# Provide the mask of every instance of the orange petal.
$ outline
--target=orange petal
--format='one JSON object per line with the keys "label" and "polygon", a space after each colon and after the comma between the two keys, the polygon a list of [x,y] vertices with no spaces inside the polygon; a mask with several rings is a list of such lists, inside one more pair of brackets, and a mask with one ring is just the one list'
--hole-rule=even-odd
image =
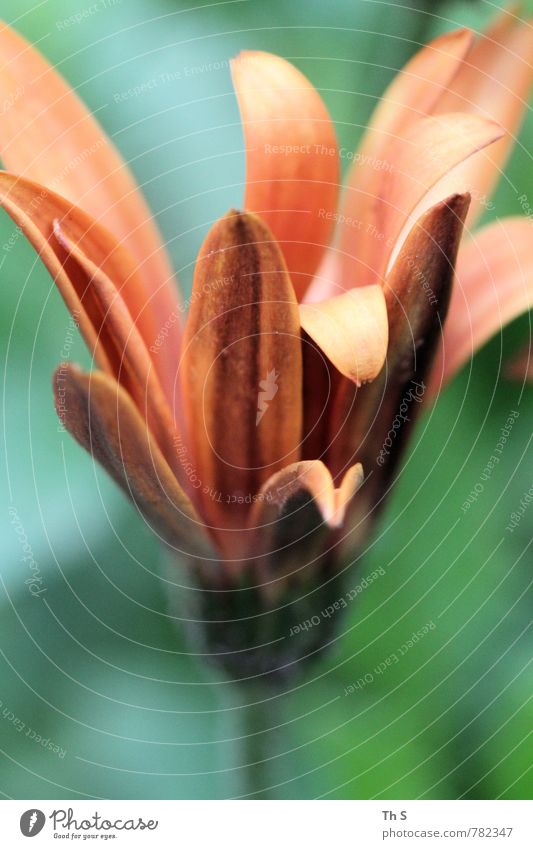
{"label": "orange petal", "polygon": [[386,357],[388,338],[388,325],[386,304],[382,288],[376,285],[353,289],[320,303],[300,305],[300,320],[303,328],[341,373],[358,385],[373,380],[381,370]]}
{"label": "orange petal", "polygon": [[438,36],[418,51],[393,80],[380,99],[370,121],[364,146],[387,145],[394,141],[394,137],[401,133],[423,116],[430,114],[463,66],[463,61],[471,49],[473,42],[473,33],[467,29],[460,29]]}
{"label": "orange petal", "polygon": [[303,296],[329,242],[337,203],[339,176],[339,161],[334,127],[321,97],[304,75],[284,59],[265,52],[243,52],[232,63],[232,75],[242,117],[247,155],[246,189],[244,203],[245,208],[261,215],[280,244],[299,299]]}
{"label": "orange petal", "polygon": [[151,428],[166,459],[178,474],[183,473],[175,449],[175,440],[177,433],[170,409],[145,344],[136,327],[121,295],[121,276],[116,277],[114,283],[106,274],[103,269],[94,263],[75,239],[80,237],[78,229],[68,218],[62,222],[56,219],[54,223],[54,234],[69,256],[65,266],[74,280],[76,275],[72,264],[77,266],[85,291],[90,291],[98,306],[101,318],[95,328],[103,341],[116,378],[130,394],[141,414]]}
{"label": "orange petal", "polygon": [[[428,191],[456,166],[501,137],[503,131],[493,122],[474,115],[453,113],[435,117],[428,117],[417,123],[404,138],[398,140],[396,147],[394,170],[384,185],[377,206],[374,222],[376,229],[384,234],[384,246],[377,260],[376,272],[379,276],[386,272],[390,258],[394,260],[405,237],[423,213],[429,200]],[[441,194],[438,201],[447,196]],[[465,193],[455,190],[454,194]]]}
{"label": "orange petal", "polygon": [[371,270],[376,266],[375,254],[383,248],[376,241],[374,230],[366,228],[372,222],[378,189],[384,174],[390,173],[396,139],[419,119],[429,114],[458,71],[472,44],[473,36],[469,30],[459,30],[437,37],[417,53],[394,79],[380,100],[358,151],[355,161],[348,174],[338,227],[338,247],[340,252],[336,277],[337,284],[345,288],[372,282]]}
{"label": "orange petal", "polygon": [[[10,106],[3,109],[0,130],[0,154],[6,168],[57,191],[108,229],[129,251],[134,258],[147,291],[147,308],[153,313],[158,332],[174,314],[178,296],[172,284],[172,269],[153,218],[128,168],[102,129],[72,89],[57,72],[29,43],[5,24],[0,24],[0,102]],[[176,360],[179,338],[179,322],[175,321],[168,329],[169,339],[164,347],[173,348],[172,352],[161,351],[161,359]]]}
{"label": "orange petal", "polygon": [[197,514],[173,475],[148,427],[141,417],[129,396],[114,379],[98,371],[88,375],[70,364],[62,364],[54,375],[55,404],[61,422],[75,438],[108,472],[134,502],[152,528],[167,543],[185,553],[203,557],[215,557]]}
{"label": "orange petal", "polygon": [[433,390],[437,389],[440,384],[452,378],[482,345],[505,325],[532,306],[533,300],[533,245],[531,221],[524,217],[515,217],[497,221],[485,227],[460,249],[457,266],[457,278],[444,331],[443,345],[433,374]]}
{"label": "orange petal", "polygon": [[[146,305],[148,296],[144,281],[139,275],[135,261],[123,247],[119,245],[111,234],[92,219],[87,214],[47,188],[6,172],[0,172],[0,203],[22,230],[37,251],[50,272],[69,308],[80,322],[80,328],[91,352],[106,371],[112,371],[106,359],[110,352],[105,350],[112,340],[102,326],[102,314],[86,275],[66,266],[65,251],[57,241],[57,228],[53,223],[59,221],[63,231],[116,285],[133,321],[147,345],[153,340],[156,329]],[[161,360],[154,354],[154,368],[160,369]],[[143,321],[143,316],[151,320]]]}
{"label": "orange petal", "polygon": [[265,224],[253,214],[231,211],[214,225],[203,244],[197,261],[190,310],[186,325],[182,363],[182,384],[192,461],[202,500],[203,512],[213,523],[240,526],[253,498],[266,478],[286,464],[298,459],[302,420],[302,388],[301,345],[298,307],[280,250]]}
{"label": "orange petal", "polygon": [[[114,374],[114,366],[111,362],[105,346],[105,340],[96,328],[101,324],[101,313],[91,290],[87,288],[86,281],[73,280],[64,266],[66,254],[55,238],[54,229],[54,216],[61,216],[67,208],[73,216],[86,217],[82,211],[75,208],[62,199],[50,194],[47,189],[0,171],[0,204],[18,226],[33,246],[50,273],[72,315],[75,319],[91,354],[103,370],[110,374]],[[45,199],[52,200],[53,206],[46,215],[41,210]]]}
{"label": "orange petal", "polygon": [[[470,191],[472,202],[467,226],[471,227],[486,205],[492,191],[501,174],[527,108],[528,93],[533,79],[533,27],[530,22],[522,22],[510,11],[504,11],[486,33],[478,39],[446,94],[439,100],[435,114],[451,111],[473,112],[495,121],[505,129],[505,136],[488,150],[464,164],[453,177],[453,191]],[[447,182],[443,187],[441,197],[449,193],[451,183]]]}

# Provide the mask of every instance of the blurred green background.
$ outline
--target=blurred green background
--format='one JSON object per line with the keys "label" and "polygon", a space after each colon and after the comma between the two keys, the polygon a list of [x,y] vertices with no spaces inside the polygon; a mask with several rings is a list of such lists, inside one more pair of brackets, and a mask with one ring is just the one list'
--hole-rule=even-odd
{"label": "blurred green background", "polygon": [[[406,465],[374,540],[345,579],[348,589],[379,566],[385,571],[350,608],[328,657],[260,708],[246,708],[262,696],[239,691],[189,655],[179,628],[169,615],[160,578],[160,550],[133,509],[85,453],[57,428],[49,382],[68,331],[68,313],[31,249],[21,242],[2,259],[1,343],[4,360],[0,650],[0,792],[6,798],[226,798],[260,793],[273,798],[526,798],[532,793],[531,565],[532,507],[512,534],[504,529],[531,484],[531,423],[533,392],[501,378],[502,363],[530,336],[529,318],[522,318],[491,342],[453,383],[419,424]],[[392,75],[427,37],[458,25],[484,26],[496,4],[486,2],[390,3],[365,0],[245,1],[202,4],[187,0],[51,0],[40,2],[0,0],[1,16],[36,43],[93,109],[132,167],[157,216],[183,284],[189,286],[195,253],[211,222],[241,198],[244,167],[242,138],[226,60],[244,47],[272,50],[294,61],[323,93],[345,146],[355,146],[375,101]],[[520,212],[515,189],[533,196],[529,149],[533,133],[530,119],[498,191],[493,216]],[[468,513],[460,508],[479,479],[511,410],[520,411],[501,461]],[[431,621],[436,626],[397,663],[349,696],[343,690],[390,658],[413,633]],[[24,582],[29,575],[9,509],[14,510],[40,569],[46,593],[35,599]],[[114,95],[176,71],[181,78],[116,103]],[[61,21],[88,7],[94,11],[66,30]],[[250,731],[263,764],[254,768],[246,736]],[[77,338],[71,359],[87,364],[82,344]],[[0,245],[13,227],[1,216]],[[208,63],[222,63],[221,71],[201,70]],[[36,735],[60,749],[45,748]]]}

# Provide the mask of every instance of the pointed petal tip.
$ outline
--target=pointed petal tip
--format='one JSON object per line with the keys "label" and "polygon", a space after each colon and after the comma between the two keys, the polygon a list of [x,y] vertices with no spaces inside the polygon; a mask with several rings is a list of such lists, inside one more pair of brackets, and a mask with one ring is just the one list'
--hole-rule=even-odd
{"label": "pointed petal tip", "polygon": [[[230,68],[233,77],[234,72],[237,74],[244,70],[243,65],[257,63],[258,71],[263,72],[270,68],[277,67],[286,73],[289,70],[301,74],[288,60],[278,54],[263,50],[243,49],[230,59]],[[303,80],[305,78],[301,75]]]}
{"label": "pointed petal tip", "polygon": [[452,211],[460,220],[464,221],[471,202],[471,193],[467,191],[465,192],[456,192],[441,201],[429,210],[433,215],[439,215],[447,209]]}
{"label": "pointed petal tip", "polygon": [[460,27],[451,31],[443,33],[437,36],[428,44],[435,49],[437,49],[444,45],[449,45],[453,43],[464,48],[466,53],[475,40],[475,34],[471,28],[467,27]]}
{"label": "pointed petal tip", "polygon": [[261,58],[273,60],[282,61],[280,57],[267,51],[248,49],[242,49],[235,56],[230,59],[230,69],[232,70],[242,64],[255,58]]}
{"label": "pointed petal tip", "polygon": [[269,233],[271,241],[275,241],[275,238],[267,224],[264,220],[261,215],[250,210],[242,208],[234,208],[232,207],[214,223],[213,227],[222,222],[229,222],[234,221],[235,223],[248,224],[256,224],[260,226]]}
{"label": "pointed petal tip", "polygon": [[279,269],[286,271],[286,264],[279,244],[269,225],[261,215],[247,209],[231,208],[213,223],[206,236],[198,254],[197,263],[208,259],[213,253],[224,252],[230,248],[262,248],[262,246],[277,251]]}
{"label": "pointed petal tip", "polygon": [[342,527],[344,523],[347,508],[354,497],[364,482],[364,473],[362,463],[357,463],[346,471],[339,487],[334,491],[335,503],[335,509],[330,522],[328,522],[329,526],[337,529]]}
{"label": "pointed petal tip", "polygon": [[249,56],[254,55],[256,51],[249,50],[243,49],[245,50],[241,50],[232,57],[230,59],[230,69],[239,64]]}

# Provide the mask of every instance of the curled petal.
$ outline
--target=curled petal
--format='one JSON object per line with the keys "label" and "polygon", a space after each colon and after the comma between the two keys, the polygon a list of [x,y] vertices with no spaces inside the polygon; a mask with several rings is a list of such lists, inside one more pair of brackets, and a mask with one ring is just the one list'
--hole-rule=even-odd
{"label": "curled petal", "polygon": [[[178,295],[171,283],[173,272],[152,215],[127,166],[98,123],[73,90],[35,48],[5,24],[0,24],[0,102],[10,105],[3,110],[0,128],[0,155],[7,169],[56,191],[81,208],[105,227],[125,246],[136,261],[139,276],[144,280],[147,308],[153,313],[158,332],[176,309]],[[170,340],[161,354],[161,359],[176,360],[179,337],[179,322],[174,322],[168,330]]]}
{"label": "curled petal", "polygon": [[57,413],[63,425],[74,437],[108,472],[134,502],[147,521],[166,543],[188,554],[203,557],[213,557],[214,553],[197,515],[160,451],[152,433],[124,389],[112,378],[99,371],[87,374],[70,364],[63,364],[56,371],[53,379]]}
{"label": "curled petal", "polygon": [[299,300],[303,295],[329,242],[337,200],[339,177],[339,161],[334,127],[321,97],[304,75],[284,59],[265,52],[243,52],[232,63],[232,74],[242,118],[247,154],[245,208],[261,215],[280,244]]}
{"label": "curled petal", "polygon": [[105,339],[98,338],[90,324],[98,324],[99,308],[94,306],[92,295],[86,278],[74,281],[69,278],[69,270],[64,266],[65,252],[57,239],[58,228],[54,222],[59,222],[64,231],[116,285],[133,321],[137,326],[147,345],[153,340],[156,327],[147,304],[149,296],[143,280],[139,275],[135,261],[110,233],[79,208],[74,206],[66,199],[43,186],[6,172],[0,172],[0,204],[18,225],[35,248],[57,285],[70,310],[79,316],[80,326],[89,347],[103,365],[102,342],[105,346]]}
{"label": "curled petal", "polygon": [[457,278],[444,331],[443,341],[433,375],[433,390],[453,377],[457,372],[485,342],[505,325],[533,305],[533,243],[531,222],[524,217],[514,217],[494,222],[484,228],[461,247],[457,264]]}
{"label": "curled petal", "polygon": [[250,518],[250,527],[256,527],[272,520],[276,521],[280,514],[288,511],[288,505],[292,504],[295,514],[296,534],[298,530],[297,505],[302,499],[306,501],[311,498],[321,517],[321,521],[331,528],[337,528],[342,526],[347,505],[363,482],[364,476],[361,464],[354,465],[345,474],[339,487],[335,488],[331,474],[321,460],[301,461],[284,468],[270,477],[261,489]]}
{"label": "curled petal", "polygon": [[[458,113],[451,113],[440,116],[422,119],[397,143],[393,173],[384,181],[377,205],[374,223],[378,231],[383,234],[384,247],[380,254],[376,271],[380,277],[394,260],[404,239],[424,211],[430,189],[457,166],[501,137],[503,132],[494,122],[477,116]],[[439,201],[451,194],[440,194]],[[464,193],[455,190],[455,194]]]}
{"label": "curled petal", "polygon": [[375,382],[356,390],[346,380],[340,385],[332,416],[331,451],[327,462],[338,477],[353,461],[354,456],[360,459],[366,472],[365,499],[358,502],[369,514],[384,494],[393,472],[402,454],[407,434],[426,395],[428,375],[446,316],[453,281],[455,260],[469,201],[469,196],[454,196],[437,205],[422,217],[407,238],[386,280],[385,291],[389,321],[389,347],[385,365]]}
{"label": "curled petal", "polygon": [[[91,354],[103,370],[110,374],[115,372],[105,345],[105,341],[97,328],[101,323],[101,312],[93,297],[86,280],[72,279],[65,267],[66,253],[55,237],[54,228],[54,220],[69,211],[72,216],[87,221],[87,217],[81,210],[73,208],[68,202],[58,196],[50,194],[47,189],[5,173],[0,173],[0,204],[22,231],[38,253],[40,258],[50,273],[66,304],[76,321]],[[46,198],[52,201],[53,207],[44,215],[41,209],[42,201]],[[91,226],[87,223],[86,230]]]}
{"label": "curled petal", "polygon": [[374,285],[354,289],[320,303],[300,305],[300,318],[303,329],[315,342],[342,375],[348,378],[358,385],[373,380],[381,370],[386,357],[388,338],[388,325],[385,299],[381,286]]}
{"label": "curled petal", "polygon": [[[364,208],[365,219],[359,218],[352,227],[354,249],[357,244],[358,233],[363,232],[371,239],[372,247],[367,256],[365,267],[361,265],[362,257],[356,256],[359,264],[358,281],[350,282],[350,264],[354,255],[350,252],[338,252],[338,266],[332,279],[331,268],[328,272],[333,282],[345,289],[356,284],[381,282],[392,265],[405,238],[425,211],[434,195],[430,189],[439,186],[438,201],[447,196],[441,190],[442,178],[449,173],[455,174],[457,166],[500,138],[503,132],[494,122],[478,116],[458,113],[453,113],[435,117],[431,116],[423,118],[411,125],[404,135],[397,138],[386,168],[381,170],[379,183],[374,188],[373,202]],[[433,198],[431,206],[436,204]]]}
{"label": "curled petal", "polygon": [[89,293],[100,314],[94,328],[102,340],[115,377],[127,390],[151,428],[165,457],[178,474],[182,471],[175,451],[174,440],[177,434],[172,414],[146,347],[121,295],[120,276],[116,286],[101,267],[95,264],[76,241],[77,228],[67,219],[62,222],[56,219],[54,223],[55,236],[68,255],[65,265],[71,280],[80,279],[85,294]]}
{"label": "curled petal", "polygon": [[377,265],[376,255],[384,249],[372,228],[375,205],[383,175],[389,173],[394,159],[394,149],[397,139],[421,118],[429,114],[457,73],[473,42],[472,32],[463,29],[441,35],[419,50],[392,82],[381,98],[373,114],[354,163],[348,173],[338,226],[338,253],[334,271],[330,268],[328,276],[333,276],[337,285],[345,289],[373,281],[372,271]]}
{"label": "curled petal", "polygon": [[363,471],[360,464],[355,465],[347,471],[339,487],[335,488],[330,472],[321,461],[314,460],[295,463],[273,475],[263,486],[252,509],[248,523],[251,545],[256,554],[259,569],[272,580],[273,573],[279,578],[285,575],[307,574],[313,576],[320,570],[324,556],[331,558],[337,542],[338,531],[343,525],[347,509],[363,481]]}
{"label": "curled petal", "polygon": [[285,465],[298,459],[302,420],[302,358],[298,307],[281,252],[266,225],[256,215],[231,211],[214,225],[202,246],[196,266],[190,312],[187,319],[181,368],[190,455],[195,471],[204,514],[214,523],[241,526],[252,499],[266,478]]}

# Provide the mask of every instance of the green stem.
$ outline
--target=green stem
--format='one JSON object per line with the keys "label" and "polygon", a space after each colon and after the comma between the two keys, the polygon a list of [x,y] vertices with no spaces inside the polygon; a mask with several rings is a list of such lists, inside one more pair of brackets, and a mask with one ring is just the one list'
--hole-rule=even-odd
{"label": "green stem", "polygon": [[275,723],[276,701],[275,693],[268,687],[255,684],[251,685],[240,685],[243,702],[247,706],[242,708],[242,753],[245,793],[248,798],[259,799],[266,799],[273,798],[273,792],[271,774],[272,759],[275,755],[275,732],[273,728]]}

